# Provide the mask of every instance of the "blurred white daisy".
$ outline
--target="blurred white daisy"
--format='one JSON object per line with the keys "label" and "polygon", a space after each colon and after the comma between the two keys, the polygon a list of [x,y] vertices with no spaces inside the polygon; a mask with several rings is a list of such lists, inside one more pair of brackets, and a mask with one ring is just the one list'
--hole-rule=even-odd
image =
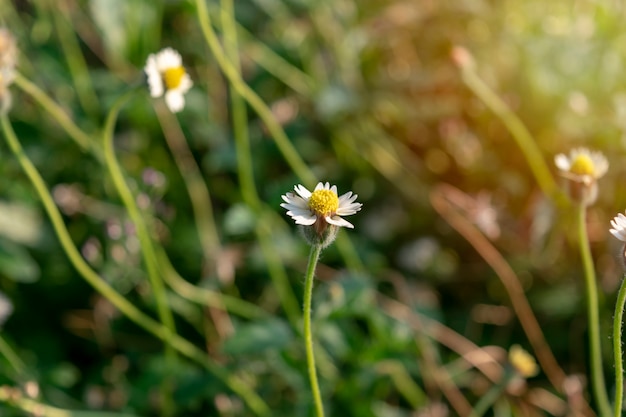
{"label": "blurred white daisy", "polygon": [[594,182],[601,177],[605,175],[608,170],[608,161],[602,153],[597,151],[591,151],[583,147],[577,148],[571,150],[569,156],[562,154],[558,154],[555,158],[556,167],[561,171],[561,175],[568,179],[588,185]]}
{"label": "blurred white daisy", "polygon": [[312,193],[300,184],[294,187],[295,193],[289,192],[282,196],[284,203],[281,203],[281,207],[288,209],[287,214],[293,218],[296,224],[307,226],[315,225],[316,230],[321,234],[328,224],[340,227],[354,228],[352,224],[341,217],[354,214],[362,208],[362,203],[356,203],[357,195],[350,191],[339,197],[337,193],[337,187],[328,183],[319,182]]}
{"label": "blurred white daisy", "polygon": [[609,164],[603,153],[586,149],[581,147],[571,150],[568,157],[564,154],[560,154],[555,157],[555,164],[560,171],[560,175],[568,180],[568,186],[570,197],[576,202],[586,206],[593,204],[596,200],[598,195],[598,187],[597,180],[607,173]]}
{"label": "blurred white daisy", "polygon": [[11,105],[11,96],[9,88],[15,77],[15,67],[17,63],[17,58],[18,52],[16,40],[9,30],[0,27],[0,113],[5,114],[9,109]]}
{"label": "blurred white daisy", "polygon": [[614,219],[610,221],[612,227],[610,230],[611,234],[620,240],[626,242],[626,216],[620,212]]}
{"label": "blurred white daisy", "polygon": [[167,106],[173,112],[178,112],[182,110],[185,104],[184,95],[191,87],[193,83],[182,64],[182,59],[180,54],[172,48],[166,48],[155,54],[150,54],[147,60],[144,70],[148,78],[148,83],[151,96],[156,98],[164,95]]}

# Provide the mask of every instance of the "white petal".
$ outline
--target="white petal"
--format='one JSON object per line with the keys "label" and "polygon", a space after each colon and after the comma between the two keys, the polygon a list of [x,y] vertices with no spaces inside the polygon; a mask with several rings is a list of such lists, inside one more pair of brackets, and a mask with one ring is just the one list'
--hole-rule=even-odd
{"label": "white petal", "polygon": [[193,83],[189,75],[185,73],[180,81],[180,85],[175,89],[182,94],[183,94],[190,90],[190,89],[193,85]]}
{"label": "white petal", "polygon": [[161,75],[158,70],[156,63],[155,57],[152,53],[148,58],[147,62],[144,68],[144,72],[145,72],[147,76],[147,80],[151,96],[152,97],[159,97],[163,94],[164,88],[162,79]]}
{"label": "white petal", "polygon": [[567,158],[567,156],[563,154],[557,154],[555,158],[555,164],[560,170],[565,171],[569,171],[571,166],[571,162],[569,158]]}
{"label": "white petal", "polygon": [[315,188],[314,191],[316,191],[324,188],[324,184],[322,182],[318,182],[318,183]]}
{"label": "white petal", "polygon": [[183,94],[175,90],[171,90],[165,93],[165,100],[168,107],[173,113],[179,112],[184,108],[185,102]]}
{"label": "white petal", "polygon": [[357,197],[357,195],[352,193],[351,191],[348,192],[339,197],[339,205],[341,206],[344,201],[354,201]]}
{"label": "white petal", "polygon": [[336,214],[340,216],[343,216],[352,215],[359,211],[360,211],[362,205],[358,204],[357,206],[353,205],[346,207],[341,207],[337,209]]}
{"label": "white petal", "polygon": [[[299,196],[297,196],[292,193],[288,193],[285,195],[281,196],[282,198],[288,205],[301,208],[308,208],[308,202],[304,199]],[[285,207],[282,203],[280,207]]]}
{"label": "white petal", "polygon": [[337,189],[336,185],[333,185],[330,189],[333,193],[337,195]]}
{"label": "white petal", "polygon": [[296,224],[304,225],[308,226],[312,225],[317,221],[317,217],[314,215],[312,215],[308,217],[304,216],[298,216],[292,217],[295,221]]}
{"label": "white petal", "polygon": [[311,192],[303,186],[299,184],[294,187],[295,191],[304,199],[307,201],[311,196]]}
{"label": "white petal", "polygon": [[325,219],[328,223],[337,226],[341,227],[354,228],[354,227],[351,223],[340,217],[336,215],[332,216],[326,216]]}
{"label": "white petal", "polygon": [[289,209],[286,214],[292,217],[302,216],[307,217],[314,215],[310,210],[306,210],[298,208],[294,208],[296,209]]}
{"label": "white petal", "polygon": [[613,236],[622,241],[626,241],[626,234],[623,229],[618,230],[612,229],[610,229],[610,233],[614,234],[613,235]]}
{"label": "white petal", "polygon": [[182,59],[180,54],[172,48],[169,47],[162,50],[157,54],[156,59],[156,64],[159,71],[162,72],[170,68],[174,68],[182,66]]}

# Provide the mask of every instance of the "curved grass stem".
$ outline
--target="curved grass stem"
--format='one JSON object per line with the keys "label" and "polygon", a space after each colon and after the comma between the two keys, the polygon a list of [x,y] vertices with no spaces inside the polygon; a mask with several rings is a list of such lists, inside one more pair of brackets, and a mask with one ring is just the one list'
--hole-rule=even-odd
{"label": "curved grass stem", "polygon": [[239,377],[214,364],[204,352],[179,335],[171,332],[168,328],[149,317],[116,291],[85,262],[72,240],[61,215],[43,179],[22,148],[6,116],[0,116],[0,123],[6,142],[33,186],[42,203],[62,247],[70,262],[85,281],[116,307],[119,311],[144,330],[171,346],[181,354],[198,363],[225,383],[228,388],[241,397],[250,409],[258,416],[270,416],[270,410],[266,403]]}
{"label": "curved grass stem", "polygon": [[54,102],[46,93],[19,73],[16,72],[14,82],[17,86],[33,98],[54,118],[76,144],[84,151],[92,151],[97,158],[101,159],[102,153],[96,142],[91,139],[85,132],[78,127],[59,105]]}
{"label": "curved grass stem", "polygon": [[[255,213],[258,220],[255,230],[257,238],[265,259],[268,264],[268,270],[285,313],[291,324],[295,327],[300,319],[298,303],[280,258],[274,248],[271,233],[264,224],[265,220],[264,208],[255,184],[253,160],[252,156],[248,126],[248,115],[245,101],[237,88],[231,88],[229,92],[233,134],[237,156],[237,171],[243,200]],[[221,20],[225,41],[224,51],[233,68],[239,80],[241,79],[236,23],[234,13],[234,2],[230,0],[221,0]]]}
{"label": "curved grass stem", "polygon": [[197,15],[206,41],[210,49],[218,64],[229,81],[238,94],[246,100],[264,122],[279,149],[294,172],[307,186],[312,187],[316,181],[315,175],[308,168],[273,115],[271,111],[263,101],[243,80],[237,69],[229,59],[219,42],[217,35],[213,29],[210,17],[205,0],[196,0]]}
{"label": "curved grass stem", "polygon": [[595,272],[589,242],[586,224],[586,206],[583,204],[578,204],[578,228],[579,247],[581,254],[583,266],[587,300],[587,308],[589,332],[589,343],[590,357],[591,379],[594,397],[600,416],[605,417],[611,415],[611,409],[605,384],[602,365],[601,346],[598,299],[598,293]]}
{"label": "curved grass stem", "polygon": [[[176,334],[176,329],[173,314],[168,303],[165,286],[158,270],[158,263],[153,242],[144,219],[133,194],[125,180],[124,175],[115,155],[113,137],[115,122],[121,108],[133,94],[132,90],[127,94],[121,97],[112,107],[106,120],[103,136],[103,145],[105,165],[117,191],[135,227],[138,238],[140,242],[141,251],[151,287],[153,292],[158,314],[160,320],[172,334]],[[168,380],[163,383],[162,402],[166,414],[171,416],[174,406],[171,397],[173,386],[168,387],[173,381]],[[166,359],[171,370],[175,367],[176,357],[175,350],[166,342],[165,349]]]}
{"label": "curved grass stem", "polygon": [[515,114],[506,104],[478,75],[472,65],[467,65],[462,67],[462,78],[465,83],[470,89],[502,122],[516,142],[529,165],[532,172],[537,182],[544,193],[558,201],[563,200],[555,181],[540,151],[527,128]]}

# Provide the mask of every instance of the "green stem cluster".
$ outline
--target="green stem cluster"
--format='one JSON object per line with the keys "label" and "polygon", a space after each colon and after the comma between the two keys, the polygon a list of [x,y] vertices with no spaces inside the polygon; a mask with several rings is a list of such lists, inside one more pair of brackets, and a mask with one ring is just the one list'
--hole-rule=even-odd
{"label": "green stem cluster", "polygon": [[78,272],[88,283],[108,300],[123,314],[136,324],[149,333],[160,339],[173,349],[201,365],[219,378],[234,392],[259,416],[266,416],[270,413],[269,408],[265,403],[249,386],[236,376],[228,373],[222,368],[214,364],[203,351],[162,324],[157,322],[143,313],[129,301],[117,292],[85,262],[72,240],[61,215],[43,179],[22,148],[16,136],[6,115],[1,115],[0,124],[9,147],[32,184],[41,201],[64,251],[72,264]]}

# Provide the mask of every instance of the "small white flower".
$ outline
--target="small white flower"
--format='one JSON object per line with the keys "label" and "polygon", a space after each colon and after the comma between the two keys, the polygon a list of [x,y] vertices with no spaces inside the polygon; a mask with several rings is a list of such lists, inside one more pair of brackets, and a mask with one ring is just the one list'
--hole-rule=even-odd
{"label": "small white flower", "polygon": [[589,150],[583,147],[571,149],[569,157],[564,154],[558,154],[555,158],[555,164],[565,178],[588,185],[594,182],[607,173],[609,164],[607,160],[601,152]]}
{"label": "small white flower", "polygon": [[609,232],[618,239],[622,241],[626,242],[626,216],[620,212],[614,219],[610,221],[612,227]]}
{"label": "small white flower", "polygon": [[284,203],[281,203],[281,207],[288,209],[287,214],[294,219],[296,224],[307,226],[313,225],[317,223],[316,227],[322,229],[328,224],[340,227],[355,228],[352,224],[341,217],[354,214],[362,208],[362,203],[356,203],[357,195],[349,191],[338,198],[337,188],[334,184],[332,188],[328,182],[325,183],[319,182],[312,193],[303,186],[299,185],[294,186],[295,193],[289,192],[282,196]]}
{"label": "small white flower", "polygon": [[148,78],[148,83],[151,96],[156,98],[165,95],[165,101],[169,109],[173,112],[177,112],[183,109],[185,104],[184,95],[191,87],[193,84],[189,76],[182,65],[182,59],[180,54],[172,48],[165,48],[157,54],[150,54],[145,65],[144,70]]}

